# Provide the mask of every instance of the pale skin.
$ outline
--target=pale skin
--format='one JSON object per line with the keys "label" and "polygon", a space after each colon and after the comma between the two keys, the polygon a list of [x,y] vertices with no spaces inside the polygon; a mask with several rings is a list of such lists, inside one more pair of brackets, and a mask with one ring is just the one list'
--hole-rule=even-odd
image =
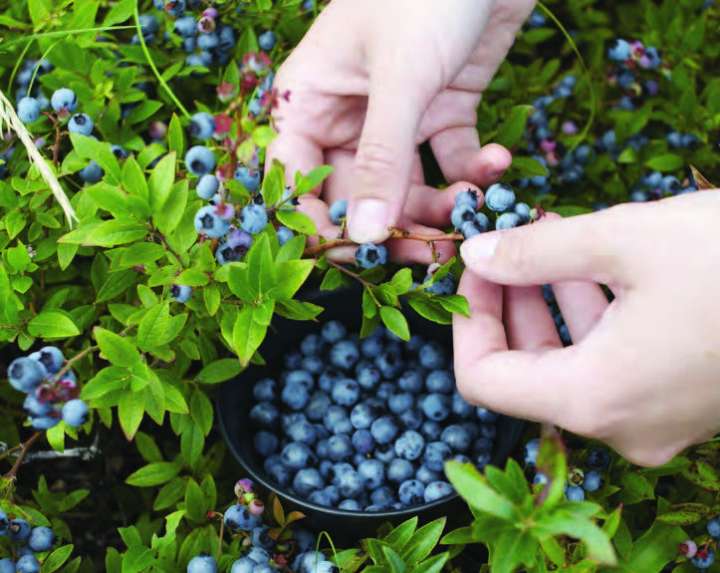
{"label": "pale skin", "polygon": [[[720,307],[714,299],[720,291],[720,256],[720,193],[708,191],[642,205],[628,205],[566,220],[551,215],[528,227],[481,235],[463,244],[461,253],[469,271],[464,274],[458,291],[469,299],[473,316],[454,320],[455,373],[460,391],[469,400],[504,413],[553,424],[605,442],[632,461],[642,465],[660,465],[688,446],[709,438],[720,429]],[[341,230],[328,220],[327,206],[341,196],[350,200],[348,231],[352,240],[381,242],[392,225],[419,232],[436,232],[447,225],[455,194],[468,187],[481,188],[498,179],[511,162],[509,152],[496,144],[480,147],[475,125],[475,107],[535,3],[528,0],[448,0],[442,4],[421,0],[333,0],[278,73],[276,86],[292,94],[274,113],[279,133],[269,155],[286,163],[289,176],[329,162],[336,170],[324,187],[302,201],[301,208],[315,219],[320,235],[336,238]],[[442,193],[425,185],[416,146],[428,140],[451,188]],[[575,344],[563,349],[538,285],[551,283]],[[430,262],[428,246],[419,242],[390,240],[391,257],[401,261]],[[330,252],[337,261],[349,260],[354,249],[342,248]],[[616,298],[610,305],[599,285],[609,285]],[[442,243],[441,258],[455,254],[451,243]]]}

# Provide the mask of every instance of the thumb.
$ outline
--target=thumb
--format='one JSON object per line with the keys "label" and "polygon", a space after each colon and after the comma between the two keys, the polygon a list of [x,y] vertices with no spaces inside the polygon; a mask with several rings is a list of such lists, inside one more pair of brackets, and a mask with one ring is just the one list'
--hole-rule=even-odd
{"label": "thumb", "polygon": [[628,219],[627,208],[616,207],[596,213],[564,219],[553,219],[518,228],[479,235],[465,242],[460,249],[465,265],[473,272],[487,280],[505,285],[526,286],[576,280],[592,281],[603,284],[616,284],[627,279],[625,264],[627,253],[632,247],[624,230],[634,223]]}
{"label": "thumb", "polygon": [[388,238],[390,227],[394,226],[402,213],[409,186],[416,147],[416,134],[427,103],[417,93],[409,94],[413,89],[408,89],[408,81],[402,88],[396,77],[389,80],[384,73],[382,77],[376,77],[372,79],[366,117],[355,158],[354,175],[348,212],[348,229],[350,238],[357,243],[381,242]]}

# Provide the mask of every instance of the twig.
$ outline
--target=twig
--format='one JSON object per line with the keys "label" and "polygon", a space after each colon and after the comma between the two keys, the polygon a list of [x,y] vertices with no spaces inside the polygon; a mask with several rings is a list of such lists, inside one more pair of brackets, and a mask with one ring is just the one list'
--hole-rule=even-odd
{"label": "twig", "polygon": [[14,480],[19,469],[19,468],[32,445],[39,439],[42,434],[43,433],[38,431],[33,434],[30,438],[23,443],[20,453],[17,458],[15,462],[11,468],[5,475],[5,479]]}
{"label": "twig", "polygon": [[360,282],[367,291],[375,303],[378,307],[382,306],[377,299],[373,290],[374,284],[366,280],[358,274],[348,269],[342,265],[328,259],[327,262],[331,267],[336,268],[336,269],[357,281]]}
{"label": "twig", "polygon": [[[439,235],[416,233],[397,228],[390,228],[389,239],[414,240],[426,242],[432,247],[434,247],[434,243],[440,241],[461,241],[465,238],[459,233],[450,233]],[[320,244],[306,248],[303,255],[310,257],[319,255],[331,249],[340,247],[351,246],[357,246],[357,243],[347,238],[339,238],[326,241]]]}
{"label": "twig", "polygon": [[221,518],[220,523],[220,528],[218,540],[218,546],[217,550],[216,559],[219,562],[222,555],[222,549],[224,533],[225,520]]}

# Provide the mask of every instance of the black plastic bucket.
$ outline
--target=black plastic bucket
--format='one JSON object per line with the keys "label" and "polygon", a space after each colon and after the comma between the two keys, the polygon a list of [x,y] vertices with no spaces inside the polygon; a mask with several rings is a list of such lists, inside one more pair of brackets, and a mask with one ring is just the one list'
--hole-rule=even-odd
{"label": "black plastic bucket", "polygon": [[[252,392],[254,382],[266,376],[278,378],[283,368],[283,355],[297,349],[303,337],[318,330],[318,324],[310,321],[293,321],[277,317],[261,350],[267,366],[251,366],[236,379],[225,383],[218,394],[216,404],[220,428],[231,452],[249,477],[270,491],[276,492],[280,497],[286,510],[299,510],[308,517],[302,524],[316,531],[327,531],[337,544],[353,543],[362,538],[376,535],[378,528],[385,522],[397,524],[417,514],[423,523],[445,515],[451,526],[466,524],[470,514],[463,501],[456,495],[408,509],[369,513],[328,508],[311,503],[277,487],[268,479],[263,468],[263,458],[256,453],[253,446],[254,427],[250,422],[249,411],[255,403]],[[348,289],[319,294],[305,299],[326,308],[319,318],[322,321],[339,320],[352,332],[359,332],[361,319],[360,291]],[[502,416],[498,421],[492,463],[502,466],[520,440],[524,425],[522,421]],[[442,343],[450,352],[452,348],[452,328],[430,322],[412,313],[406,313],[412,333]]]}

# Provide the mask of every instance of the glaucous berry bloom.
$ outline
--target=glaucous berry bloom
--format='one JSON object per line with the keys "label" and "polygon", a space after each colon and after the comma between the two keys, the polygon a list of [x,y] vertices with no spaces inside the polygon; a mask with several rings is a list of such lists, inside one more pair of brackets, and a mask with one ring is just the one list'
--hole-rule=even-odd
{"label": "glaucous berry bloom", "polygon": [[62,417],[64,422],[71,427],[78,427],[84,424],[87,420],[89,412],[88,405],[82,400],[76,398],[65,403],[62,408]]}
{"label": "glaucous berry bloom", "polygon": [[74,92],[67,88],[61,88],[52,93],[50,104],[52,108],[56,113],[63,114],[71,113],[75,111],[77,106],[77,98]]}
{"label": "glaucous berry bloom", "polygon": [[192,558],[189,562],[187,568],[187,573],[217,573],[217,565],[215,560],[212,556],[206,555],[199,555]]}
{"label": "glaucous berry bloom", "polygon": [[185,303],[190,299],[192,292],[192,288],[188,286],[184,285],[173,285],[170,290],[172,297],[178,302]]}
{"label": "glaucous berry bloom", "polygon": [[87,136],[91,134],[94,127],[94,124],[90,116],[84,113],[73,114],[68,123],[68,130],[72,133],[76,133]]}
{"label": "glaucous berry bloom", "polygon": [[204,146],[198,145],[190,148],[185,155],[185,163],[188,170],[194,175],[201,176],[210,173],[215,169],[216,163],[216,159],[214,153],[208,148]]}
{"label": "glaucous berry bloom", "polygon": [[366,270],[387,263],[388,257],[387,248],[383,245],[376,245],[372,243],[364,243],[357,248],[355,255],[355,259],[358,265]]}
{"label": "glaucous berry bloom", "polygon": [[251,193],[257,191],[260,185],[260,172],[256,169],[252,169],[249,167],[241,165],[237,167],[234,174],[234,178],[238,181]]}
{"label": "glaucous berry bloom", "polygon": [[219,264],[225,264],[229,262],[234,262],[241,261],[245,256],[252,244],[253,240],[250,234],[241,230],[236,230],[229,233],[224,241],[219,244],[216,253],[216,258]]}
{"label": "glaucous berry bloom", "polygon": [[515,192],[507,185],[500,183],[495,183],[486,190],[485,197],[485,203],[490,210],[500,213],[507,211],[512,208],[516,200]]}
{"label": "glaucous berry bloom", "polygon": [[41,362],[28,357],[22,357],[14,360],[10,365],[8,369],[8,379],[12,387],[21,392],[28,393],[34,390],[40,384],[47,374],[47,371]]}
{"label": "glaucous berry bloom", "polygon": [[333,224],[340,225],[342,221],[346,216],[348,205],[348,201],[344,199],[335,201],[330,207],[329,210],[329,216]]}
{"label": "glaucous berry bloom", "polygon": [[220,238],[228,232],[230,226],[229,222],[218,214],[215,206],[210,205],[200,208],[194,217],[194,223],[196,231],[201,234],[213,239]]}
{"label": "glaucous berry bloom", "polygon": [[39,118],[41,110],[40,102],[35,98],[26,96],[26,97],[21,98],[17,104],[17,112],[18,116],[23,123],[28,124],[35,122]]}

